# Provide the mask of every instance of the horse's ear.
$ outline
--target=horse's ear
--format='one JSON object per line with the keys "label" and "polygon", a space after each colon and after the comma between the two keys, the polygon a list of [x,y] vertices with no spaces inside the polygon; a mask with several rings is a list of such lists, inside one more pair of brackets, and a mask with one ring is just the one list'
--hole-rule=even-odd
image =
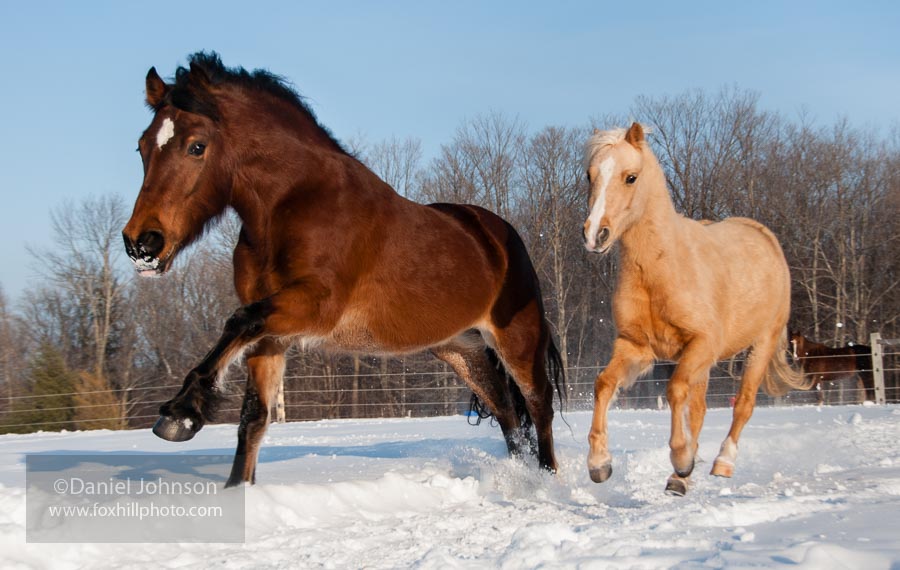
{"label": "horse's ear", "polygon": [[205,89],[209,86],[211,82],[208,74],[203,68],[191,61],[190,66],[190,79],[191,83]]}
{"label": "horse's ear", "polygon": [[151,67],[146,76],[146,103],[152,108],[156,108],[163,99],[168,91],[168,87],[158,74],[155,67]]}
{"label": "horse's ear", "polygon": [[637,147],[639,143],[644,142],[644,133],[643,129],[639,123],[633,122],[632,126],[630,127],[625,136],[626,141],[633,146]]}

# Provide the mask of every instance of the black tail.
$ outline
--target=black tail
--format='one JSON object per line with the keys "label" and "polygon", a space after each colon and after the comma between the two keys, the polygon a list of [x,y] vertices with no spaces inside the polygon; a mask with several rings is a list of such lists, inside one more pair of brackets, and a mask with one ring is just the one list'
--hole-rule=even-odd
{"label": "black tail", "polygon": [[[524,433],[531,435],[532,431],[533,421],[527,409],[525,399],[515,381],[509,374],[495,351],[486,347],[485,351],[490,362],[507,381],[513,401],[514,409]],[[560,410],[564,410],[567,399],[565,387],[565,373],[561,356],[558,349],[551,338],[547,350],[547,367],[548,377],[553,383],[560,401]],[[493,414],[487,409],[477,396],[473,393],[470,404],[470,412],[476,413],[479,419],[493,418]]]}
{"label": "black tail", "polygon": [[548,376],[553,382],[558,396],[560,400],[560,411],[566,409],[567,397],[565,371],[561,355],[552,338],[549,341],[547,353],[547,358]]}

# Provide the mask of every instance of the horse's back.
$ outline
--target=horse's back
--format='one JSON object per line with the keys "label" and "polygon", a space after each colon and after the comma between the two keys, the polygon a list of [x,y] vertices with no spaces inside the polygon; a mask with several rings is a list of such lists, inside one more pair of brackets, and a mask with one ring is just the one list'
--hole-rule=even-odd
{"label": "horse's back", "polygon": [[741,217],[730,217],[717,222],[703,222],[703,228],[713,236],[724,247],[731,249],[746,247],[756,249],[766,246],[769,250],[769,255],[784,260],[783,251],[777,238],[771,230],[761,223],[753,219]]}
{"label": "horse's back", "polygon": [[716,255],[710,258],[707,267],[710,273],[715,275],[716,290],[715,295],[719,314],[732,340],[725,352],[737,351],[754,342],[757,336],[771,334],[785,327],[790,312],[790,275],[788,266],[777,238],[766,226],[752,219],[737,217],[731,217],[718,222],[701,224],[697,226],[711,242]]}
{"label": "horse's back", "polygon": [[[752,219],[732,216],[719,222],[702,224],[702,231],[714,242],[719,254],[716,265],[733,274],[736,270],[738,277],[758,285],[764,281],[775,281],[789,295],[790,280],[788,266],[781,247],[776,236],[764,225]],[[735,275],[731,275],[730,281],[734,282]]]}

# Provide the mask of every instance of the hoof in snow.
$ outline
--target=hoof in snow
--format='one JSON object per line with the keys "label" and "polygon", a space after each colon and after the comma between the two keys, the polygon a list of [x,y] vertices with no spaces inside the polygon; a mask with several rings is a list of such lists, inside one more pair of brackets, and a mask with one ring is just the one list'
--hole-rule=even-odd
{"label": "hoof in snow", "polygon": [[682,497],[686,494],[688,480],[677,476],[676,474],[669,477],[665,490],[666,494]]}
{"label": "hoof in snow", "polygon": [[589,468],[589,472],[591,480],[596,483],[600,483],[604,482],[609,479],[612,473],[612,468],[611,463],[607,463],[597,468]]}
{"label": "hoof in snow", "polygon": [[182,442],[192,439],[199,429],[195,422],[188,418],[178,420],[169,416],[161,416],[152,429],[154,434],[163,439],[174,442]]}

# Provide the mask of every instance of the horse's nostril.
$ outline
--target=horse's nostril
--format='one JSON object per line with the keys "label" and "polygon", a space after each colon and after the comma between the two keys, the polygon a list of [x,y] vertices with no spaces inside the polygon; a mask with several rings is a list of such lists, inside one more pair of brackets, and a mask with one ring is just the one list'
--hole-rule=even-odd
{"label": "horse's nostril", "polygon": [[129,258],[135,259],[137,257],[136,248],[134,243],[124,231],[122,234],[126,252]]}
{"label": "horse's nostril", "polygon": [[138,238],[136,246],[138,257],[150,257],[157,258],[163,249],[165,242],[163,235],[159,231],[151,230],[142,233]]}
{"label": "horse's nostril", "polygon": [[608,228],[605,227],[600,230],[598,237],[598,241],[600,245],[601,244],[605,243],[608,238],[610,233]]}

